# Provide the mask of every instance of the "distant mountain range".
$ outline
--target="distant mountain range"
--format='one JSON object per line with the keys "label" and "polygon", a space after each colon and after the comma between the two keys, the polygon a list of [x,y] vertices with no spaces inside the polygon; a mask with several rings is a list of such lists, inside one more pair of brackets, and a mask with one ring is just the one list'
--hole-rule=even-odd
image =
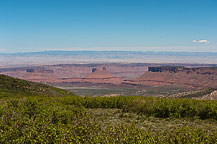
{"label": "distant mountain range", "polygon": [[0,53],[1,57],[3,55],[11,55],[20,56],[37,55],[51,55],[49,56],[60,55],[69,56],[76,55],[95,56],[95,55],[99,56],[106,55],[116,55],[120,56],[129,55],[159,55],[176,56],[217,56],[217,52],[181,52],[163,51],[158,51],[160,52],[154,51],[42,51],[38,52],[26,52],[8,53]]}
{"label": "distant mountain range", "polygon": [[112,63],[116,62],[121,63],[180,63],[203,64],[217,64],[217,52],[176,52],[164,51],[160,52],[148,51],[145,52],[141,51],[44,51],[40,52],[35,52],[13,53],[0,53],[0,67],[6,66],[17,65],[30,65],[53,64],[61,64],[84,63],[107,63],[105,62]]}

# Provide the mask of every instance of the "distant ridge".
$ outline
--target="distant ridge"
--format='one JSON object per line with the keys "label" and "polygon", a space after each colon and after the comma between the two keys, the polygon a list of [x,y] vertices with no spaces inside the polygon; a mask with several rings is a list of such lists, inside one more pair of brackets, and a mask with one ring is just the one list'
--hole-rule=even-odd
{"label": "distant ridge", "polygon": [[159,51],[43,51],[39,52],[34,52],[12,53],[0,53],[0,59],[3,59],[2,63],[0,63],[0,67],[9,66],[20,65],[20,66],[48,64],[61,64],[84,63],[107,63],[105,62],[112,63],[178,63],[201,64],[217,64],[217,52],[179,52]]}
{"label": "distant ridge", "polygon": [[217,52],[190,52],[182,51],[178,52],[172,51],[40,51],[38,52],[24,52],[6,53],[0,53],[0,55],[17,55],[21,56],[28,55],[85,55],[102,54],[118,54],[116,55],[123,54],[130,54],[147,55],[163,55],[178,56],[176,55],[183,56],[205,56],[203,55],[210,56],[216,56],[217,54]]}

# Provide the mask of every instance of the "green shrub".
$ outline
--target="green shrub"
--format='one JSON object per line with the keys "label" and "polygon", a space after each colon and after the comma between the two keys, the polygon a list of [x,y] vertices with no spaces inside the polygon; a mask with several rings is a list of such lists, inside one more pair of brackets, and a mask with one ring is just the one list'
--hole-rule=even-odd
{"label": "green shrub", "polygon": [[178,99],[155,98],[151,97],[88,97],[65,96],[63,97],[51,97],[38,96],[34,97],[27,97],[6,99],[0,101],[0,143],[109,143],[173,143],[217,143],[217,130],[211,127],[195,128],[190,126],[173,128],[155,132],[145,128],[140,128],[133,124],[121,124],[115,125],[111,122],[105,124],[101,121],[97,121],[93,114],[85,112],[87,108],[117,108],[125,112],[131,112],[143,115],[164,118],[172,117],[176,118],[193,117],[203,119],[216,119],[217,105],[217,101],[200,100]]}

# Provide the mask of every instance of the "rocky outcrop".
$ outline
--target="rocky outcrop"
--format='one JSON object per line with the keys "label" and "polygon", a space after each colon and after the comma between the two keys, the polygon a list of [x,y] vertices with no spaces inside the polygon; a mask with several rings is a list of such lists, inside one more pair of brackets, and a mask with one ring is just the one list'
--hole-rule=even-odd
{"label": "rocky outcrop", "polygon": [[35,70],[33,69],[26,69],[26,72],[35,72]]}
{"label": "rocky outcrop", "polygon": [[217,86],[217,67],[201,67],[193,68],[179,67],[167,66],[163,66],[161,67],[149,67],[147,72],[146,72],[142,75],[141,76],[134,79],[129,80],[125,80],[121,83],[123,84],[136,85],[159,86],[173,86],[186,87],[191,89],[194,88],[200,89],[203,88],[216,88]]}
{"label": "rocky outcrop", "polygon": [[162,66],[158,67],[148,67],[148,71],[151,72],[165,72],[176,73],[180,72],[191,73],[212,75],[212,74],[217,75],[217,67],[202,67],[192,68],[188,68],[180,66]]}
{"label": "rocky outcrop", "polygon": [[181,71],[188,71],[188,68],[176,66],[163,66],[159,67],[148,67],[148,71],[153,72],[171,72],[175,73]]}
{"label": "rocky outcrop", "polygon": [[35,73],[54,73],[54,71],[50,69],[40,68],[30,68],[26,69],[26,72]]}
{"label": "rocky outcrop", "polygon": [[92,68],[92,72],[96,72],[97,70],[97,68]]}
{"label": "rocky outcrop", "polygon": [[117,84],[115,85],[121,84],[121,79],[113,75],[106,70],[106,67],[103,67],[102,70],[100,70],[96,68],[92,68],[92,72],[87,75],[86,77],[80,78],[73,78],[61,79],[65,82],[74,82],[87,83],[104,84]]}
{"label": "rocky outcrop", "polygon": [[99,70],[94,68],[92,69],[92,73],[91,73],[86,77],[82,79],[86,82],[97,83],[108,83],[115,84],[119,84],[121,83],[121,79],[109,73],[106,69],[106,67],[103,67],[102,70]]}

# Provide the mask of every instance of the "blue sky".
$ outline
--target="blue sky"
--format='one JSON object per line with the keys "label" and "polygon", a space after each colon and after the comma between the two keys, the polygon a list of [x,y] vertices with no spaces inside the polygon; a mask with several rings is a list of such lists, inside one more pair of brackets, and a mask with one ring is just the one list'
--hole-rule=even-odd
{"label": "blue sky", "polygon": [[141,51],[217,51],[217,0],[0,0],[0,52],[18,52],[33,51],[56,50],[118,50]]}

